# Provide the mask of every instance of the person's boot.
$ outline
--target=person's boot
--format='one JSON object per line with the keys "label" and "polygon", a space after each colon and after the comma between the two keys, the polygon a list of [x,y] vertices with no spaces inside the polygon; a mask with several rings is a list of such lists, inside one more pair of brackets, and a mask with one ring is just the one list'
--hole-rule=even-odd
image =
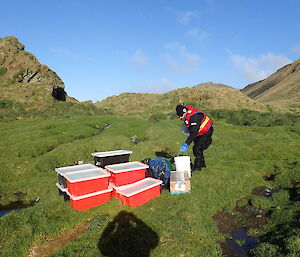
{"label": "person's boot", "polygon": [[201,168],[206,168],[206,166],[204,160],[201,158],[197,158],[196,156],[195,162],[192,168],[192,172],[202,171],[201,170]]}
{"label": "person's boot", "polygon": [[201,167],[199,166],[192,165],[192,169],[191,172],[194,173],[200,171],[201,171]]}
{"label": "person's boot", "polygon": [[193,166],[192,164],[192,172],[202,171],[201,170],[201,166],[202,168],[201,163],[202,163],[200,158],[198,158],[196,157],[194,164]]}

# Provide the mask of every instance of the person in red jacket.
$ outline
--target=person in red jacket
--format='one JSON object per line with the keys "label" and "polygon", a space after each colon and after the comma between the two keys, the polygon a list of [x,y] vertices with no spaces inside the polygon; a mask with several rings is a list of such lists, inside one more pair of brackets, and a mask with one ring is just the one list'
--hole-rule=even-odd
{"label": "person in red jacket", "polygon": [[205,150],[211,145],[212,141],[212,136],[214,128],[213,127],[213,121],[202,111],[194,109],[192,105],[182,106],[184,105],[176,105],[176,112],[180,119],[184,121],[185,128],[188,132],[188,138],[183,144],[180,149],[181,152],[185,153],[190,144],[194,141],[193,152],[195,159],[192,169],[193,172],[200,170],[205,167],[206,167],[203,152]]}

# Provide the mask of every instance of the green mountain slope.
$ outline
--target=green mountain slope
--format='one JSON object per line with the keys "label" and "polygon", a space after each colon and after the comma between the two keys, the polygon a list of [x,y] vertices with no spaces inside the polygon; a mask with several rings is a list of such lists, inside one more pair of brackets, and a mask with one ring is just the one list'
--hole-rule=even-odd
{"label": "green mountain slope", "polygon": [[273,74],[264,80],[251,84],[247,86],[243,89],[241,91],[253,99],[257,100],[263,103],[271,104],[275,104],[285,106],[300,106],[300,59],[294,62],[283,67]]}
{"label": "green mountain slope", "polygon": [[265,105],[254,101],[236,89],[221,84],[205,83],[192,87],[187,87],[178,89],[162,94],[123,93],[117,96],[113,96],[96,103],[98,107],[103,108],[112,112],[124,115],[128,114],[133,115],[139,115],[159,113],[165,113],[165,114],[173,112],[176,105],[180,103],[188,104],[192,104],[196,107],[200,108],[217,109],[226,109],[230,110],[245,109],[266,111]]}

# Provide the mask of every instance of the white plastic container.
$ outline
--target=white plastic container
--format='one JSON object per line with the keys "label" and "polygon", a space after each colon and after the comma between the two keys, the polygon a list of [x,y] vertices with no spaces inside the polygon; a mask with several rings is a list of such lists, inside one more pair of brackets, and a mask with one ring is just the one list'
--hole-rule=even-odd
{"label": "white plastic container", "polygon": [[184,178],[184,172],[188,171],[189,179],[191,176],[191,164],[190,166],[191,160],[189,156],[176,156],[178,157],[174,157],[175,162],[176,170],[178,173],[178,177],[183,176],[181,177],[183,178],[178,180],[183,180]]}

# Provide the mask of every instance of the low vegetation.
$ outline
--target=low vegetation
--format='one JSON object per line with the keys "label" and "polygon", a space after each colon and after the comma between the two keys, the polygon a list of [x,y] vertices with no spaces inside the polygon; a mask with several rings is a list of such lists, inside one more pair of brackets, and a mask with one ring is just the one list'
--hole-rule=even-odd
{"label": "low vegetation", "polygon": [[[44,244],[45,240],[55,238],[70,233],[88,221],[89,225],[85,232],[59,249],[53,248],[53,256],[97,256],[113,254],[113,247],[122,247],[114,244],[116,238],[106,236],[115,222],[122,224],[123,217],[129,217],[137,222],[138,227],[125,229],[126,239],[126,247],[122,248],[125,257],[130,246],[137,250],[136,254],[151,252],[151,256],[222,256],[222,249],[219,243],[231,235],[220,233],[213,219],[214,214],[221,211],[231,213],[236,206],[250,203],[270,213],[270,217],[263,229],[248,231],[261,242],[254,252],[256,256],[296,256],[299,246],[299,219],[300,207],[299,203],[300,135],[300,120],[296,115],[279,116],[271,113],[259,115],[248,111],[211,111],[210,114],[215,121],[215,129],[212,146],[205,152],[207,159],[207,168],[191,177],[192,193],[180,195],[170,195],[165,189],[159,197],[134,209],[121,205],[119,200],[113,199],[108,203],[84,212],[75,211],[58,193],[55,185],[57,178],[54,168],[73,165],[79,161],[93,163],[91,152],[124,149],[133,150],[130,161],[141,160],[147,157],[155,157],[155,152],[166,152],[172,155],[179,154],[178,150],[185,138],[180,132],[181,121],[169,115],[143,118],[123,117],[112,115],[79,116],[71,107],[64,115],[30,118],[18,120],[2,120],[0,128],[0,168],[0,206],[6,206],[18,200],[22,191],[24,204],[36,199],[36,205],[10,213],[0,218],[0,229],[2,233],[0,240],[0,256],[26,256],[33,248]],[[263,186],[279,190],[270,198],[251,195],[252,189]],[[92,136],[108,122],[111,126],[97,136]],[[140,143],[136,144],[129,139],[133,136],[139,137]],[[1,102],[1,106],[11,107],[9,102]],[[69,108],[64,102],[57,109]],[[192,156],[191,146],[187,153]],[[265,180],[272,175],[274,180]],[[148,236],[145,241],[146,231]]]}

